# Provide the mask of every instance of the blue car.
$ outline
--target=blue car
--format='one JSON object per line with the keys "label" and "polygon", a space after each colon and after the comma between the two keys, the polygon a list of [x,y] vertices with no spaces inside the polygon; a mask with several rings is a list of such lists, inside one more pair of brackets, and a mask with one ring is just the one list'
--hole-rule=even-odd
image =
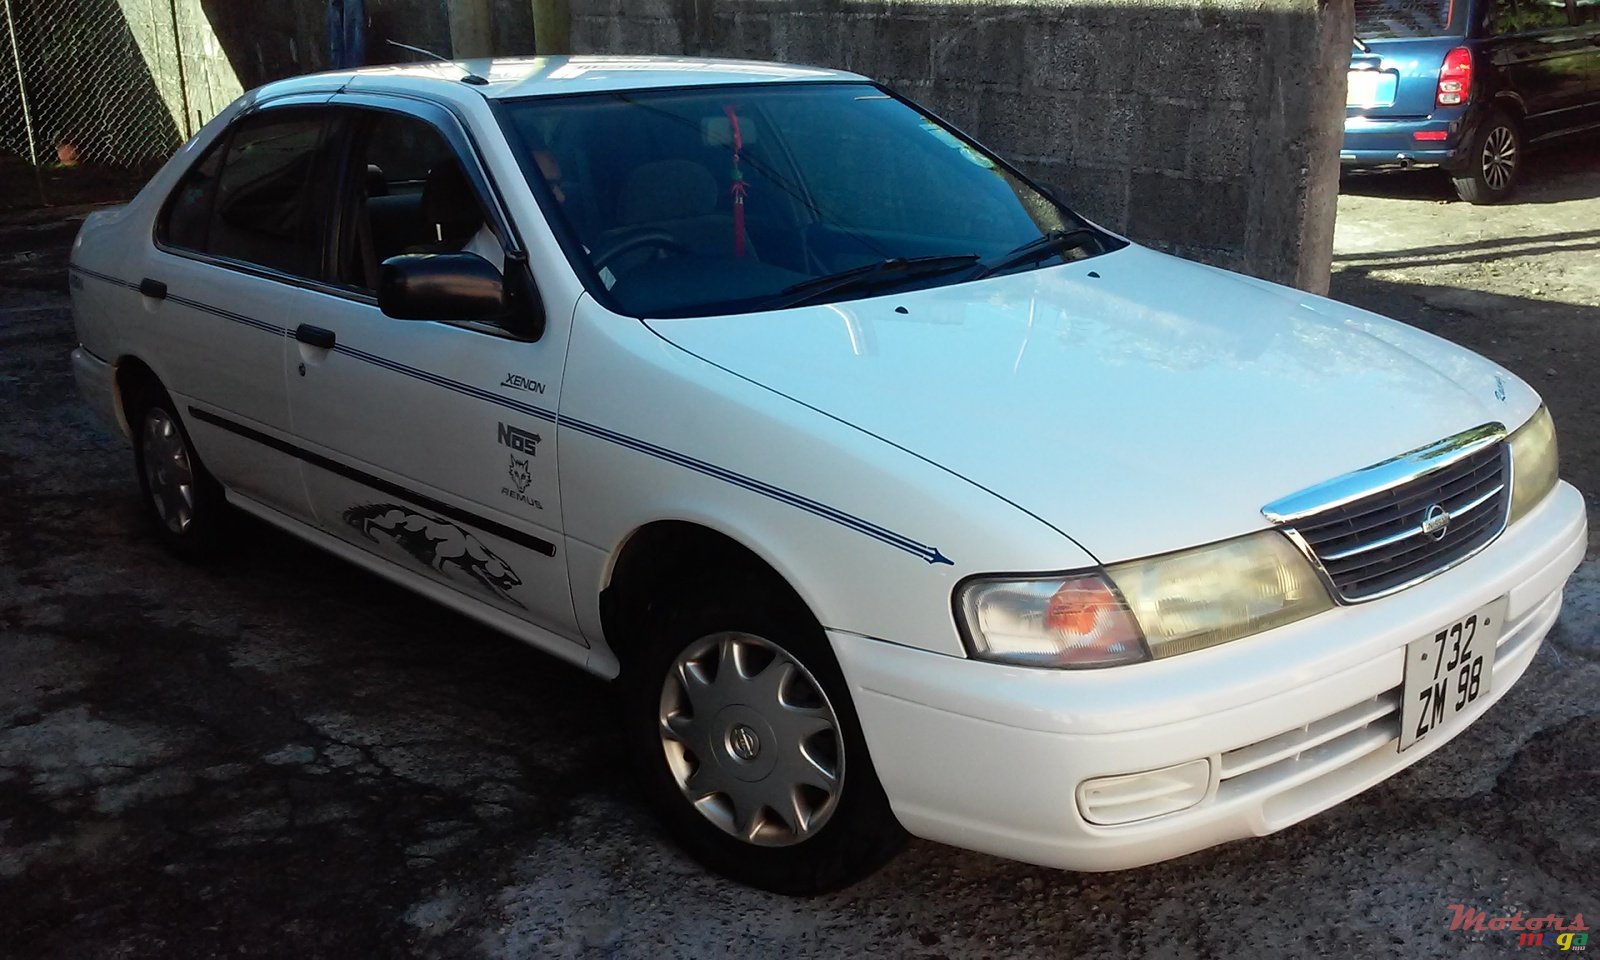
{"label": "blue car", "polygon": [[1526,147],[1582,131],[1600,128],[1600,0],[1355,0],[1356,36],[1348,75],[1347,112],[1341,160],[1344,169],[1383,169],[1430,165],[1446,170],[1461,198],[1472,203],[1495,203],[1509,196],[1519,181]]}

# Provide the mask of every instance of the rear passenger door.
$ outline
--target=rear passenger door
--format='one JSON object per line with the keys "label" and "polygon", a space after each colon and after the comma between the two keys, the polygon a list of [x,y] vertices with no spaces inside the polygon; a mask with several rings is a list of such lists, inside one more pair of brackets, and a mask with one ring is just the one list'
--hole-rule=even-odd
{"label": "rear passenger door", "polygon": [[309,512],[297,465],[281,446],[291,433],[285,379],[286,328],[318,306],[330,216],[333,131],[329,115],[301,102],[271,104],[239,118],[179,182],[158,218],[155,242],[140,277],[129,278],[142,285],[141,312],[133,334],[149,342],[138,349],[156,365],[209,470],[235,494],[303,520]]}
{"label": "rear passenger door", "polygon": [[503,613],[567,636],[577,636],[561,542],[555,418],[573,304],[545,303],[546,329],[538,341],[524,340],[492,321],[445,323],[391,319],[378,310],[375,291],[380,264],[400,253],[473,251],[504,270],[507,250],[522,249],[460,122],[441,106],[372,95],[338,97],[344,169],[332,259],[342,296],[320,304],[291,341],[290,405],[307,491],[322,529],[342,540]]}

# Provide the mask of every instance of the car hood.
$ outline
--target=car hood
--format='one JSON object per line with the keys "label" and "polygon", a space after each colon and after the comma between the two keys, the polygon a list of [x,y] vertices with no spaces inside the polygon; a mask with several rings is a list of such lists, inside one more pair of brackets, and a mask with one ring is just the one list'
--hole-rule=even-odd
{"label": "car hood", "polygon": [[1260,509],[1272,500],[1486,422],[1520,425],[1539,403],[1530,387],[1484,358],[1419,330],[1322,298],[1131,246],[1101,257],[973,282],[834,304],[747,315],[647,322],[659,335],[690,353],[954,472],[1057,528],[1106,564],[1217,540],[1268,526]]}

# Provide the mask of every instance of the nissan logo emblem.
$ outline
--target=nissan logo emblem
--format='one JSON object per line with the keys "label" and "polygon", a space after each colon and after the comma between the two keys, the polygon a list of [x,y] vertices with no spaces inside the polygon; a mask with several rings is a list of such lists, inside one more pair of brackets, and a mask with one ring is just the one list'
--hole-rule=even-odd
{"label": "nissan logo emblem", "polygon": [[1427,508],[1424,514],[1420,529],[1426,535],[1435,541],[1440,541],[1446,536],[1451,519],[1450,514],[1439,504],[1435,503]]}

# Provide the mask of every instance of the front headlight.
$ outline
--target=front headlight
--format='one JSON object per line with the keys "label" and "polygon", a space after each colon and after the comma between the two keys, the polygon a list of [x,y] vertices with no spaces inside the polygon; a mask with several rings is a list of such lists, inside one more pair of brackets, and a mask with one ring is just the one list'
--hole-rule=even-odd
{"label": "front headlight", "polygon": [[1510,436],[1512,467],[1512,495],[1508,523],[1515,522],[1554,489],[1558,479],[1558,450],[1553,421],[1546,407],[1542,406],[1527,422]]}
{"label": "front headlight", "polygon": [[1269,630],[1330,609],[1333,601],[1308,560],[1279,532],[1270,530],[1244,537],[1108,568],[1108,573],[1122,593],[1142,627],[1153,656],[1161,658],[1208,647]]}
{"label": "front headlight", "polygon": [[1111,566],[1104,571],[1023,579],[972,579],[961,586],[956,597],[971,652],[975,658],[1012,664],[1066,668],[1100,667],[1165,657],[1222,643],[1278,627],[1332,608],[1331,598],[1307,560],[1280,532],[1265,532],[1175,553]]}

